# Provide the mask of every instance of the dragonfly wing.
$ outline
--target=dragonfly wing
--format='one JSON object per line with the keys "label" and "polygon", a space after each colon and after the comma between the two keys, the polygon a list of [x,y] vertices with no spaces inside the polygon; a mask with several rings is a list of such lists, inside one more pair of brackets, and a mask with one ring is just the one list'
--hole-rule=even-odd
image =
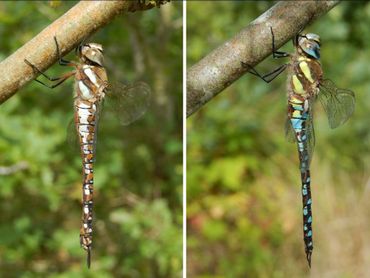
{"label": "dragonfly wing", "polygon": [[78,152],[80,148],[79,146],[79,142],[77,133],[74,120],[73,117],[69,122],[68,126],[67,127],[67,135],[66,140],[68,145],[68,149],[72,152]]}
{"label": "dragonfly wing", "polygon": [[150,98],[151,92],[150,88],[146,83],[142,82],[138,82],[132,84],[126,85],[119,83],[114,83],[109,85],[105,100],[108,105],[113,108],[113,110],[120,121],[122,125],[127,125],[137,120],[144,115],[148,108],[150,103]]}
{"label": "dragonfly wing", "polygon": [[97,108],[95,116],[95,125],[94,142],[94,162],[96,159],[96,154],[97,138],[99,129],[99,125],[100,117],[102,116],[103,110],[103,103],[101,102],[97,102],[95,103]]}
{"label": "dragonfly wing", "polygon": [[287,141],[292,143],[296,142],[296,138],[295,133],[294,131],[290,120],[288,116],[285,123],[285,136],[287,140]]}
{"label": "dragonfly wing", "polygon": [[310,163],[312,158],[315,145],[315,134],[313,122],[312,102],[311,101],[311,106],[309,120],[308,118],[306,127],[307,133],[307,150],[309,158],[309,163]]}
{"label": "dragonfly wing", "polygon": [[328,117],[329,124],[331,128],[335,128],[345,123],[350,117],[354,113],[355,101],[354,93],[347,89],[340,89],[336,87],[334,83],[331,80],[327,79],[320,82],[320,91],[318,97],[326,112]]}

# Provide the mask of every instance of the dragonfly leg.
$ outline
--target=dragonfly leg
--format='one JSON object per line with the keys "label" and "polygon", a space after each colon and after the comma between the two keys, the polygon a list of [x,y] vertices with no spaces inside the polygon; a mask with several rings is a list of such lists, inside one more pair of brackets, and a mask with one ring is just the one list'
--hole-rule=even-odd
{"label": "dragonfly leg", "polygon": [[56,80],[53,81],[58,81],[58,82],[52,85],[45,84],[45,83],[37,79],[35,79],[35,81],[43,85],[44,86],[52,89],[58,86],[68,79],[70,77],[74,75],[75,74],[74,70],[73,72],[69,72],[58,78],[52,78]]}
{"label": "dragonfly leg", "polygon": [[289,53],[280,51],[277,51],[275,47],[275,39],[274,34],[271,26],[270,29],[272,37],[272,52],[273,58],[278,59],[276,58],[280,58],[289,57],[290,55]]}
{"label": "dragonfly leg", "polygon": [[50,77],[40,70],[26,59],[23,61],[30,66],[35,71],[42,75],[50,81],[58,81],[58,82],[52,85],[48,85],[41,81],[37,79],[35,79],[35,81],[49,88],[54,88],[60,85],[61,84],[70,77],[74,75],[75,73],[74,71],[66,73],[60,77]]}
{"label": "dragonfly leg", "polygon": [[51,81],[56,81],[60,79],[60,77],[53,78],[55,77],[50,77],[40,70],[34,65],[26,59],[24,59],[24,62],[30,66],[35,72],[37,72],[42,75],[46,78]]}
{"label": "dragonfly leg", "polygon": [[264,75],[262,75],[256,71],[253,67],[247,64],[248,63],[241,62],[242,66],[246,68],[248,68],[248,72],[260,78],[267,83],[269,83],[273,80],[281,73],[286,69],[287,65],[288,64],[284,64],[280,66],[272,71]]}
{"label": "dragonfly leg", "polygon": [[56,46],[58,58],[58,61],[59,65],[64,66],[75,66],[75,64],[74,63],[63,59],[61,55],[59,47],[56,36],[54,36],[54,39]]}
{"label": "dragonfly leg", "polygon": [[58,81],[58,82],[52,85],[48,85],[37,79],[35,79],[35,81],[47,87],[52,89],[58,86],[68,79],[70,77],[76,74],[75,73],[73,70],[73,72],[69,72],[65,74],[54,81]]}

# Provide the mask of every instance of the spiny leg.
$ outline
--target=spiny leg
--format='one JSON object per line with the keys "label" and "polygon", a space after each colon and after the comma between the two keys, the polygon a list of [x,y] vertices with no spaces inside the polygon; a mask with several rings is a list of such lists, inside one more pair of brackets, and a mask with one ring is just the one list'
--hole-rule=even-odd
{"label": "spiny leg", "polygon": [[35,79],[35,81],[43,85],[44,86],[49,88],[52,89],[58,86],[68,79],[70,76],[74,75],[74,72],[71,72],[63,76],[56,80],[60,80],[60,81],[50,86],[51,85],[48,85],[37,79]]}
{"label": "spiny leg", "polygon": [[[42,75],[50,81],[58,81],[57,83],[50,86],[41,81],[37,79],[35,79],[35,81],[49,88],[54,88],[58,86],[63,83],[67,79],[75,74],[75,71],[68,73],[65,74],[60,77],[50,77],[46,74],[40,70],[34,65],[26,59],[23,61],[35,70],[33,71],[37,72]],[[61,55],[58,43],[56,38],[54,35],[54,41],[55,41],[58,58],[58,63],[63,66],[69,66],[76,67],[76,63],[68,61],[63,59]]]}
{"label": "spiny leg", "polygon": [[272,52],[273,58],[278,59],[276,58],[280,58],[289,57],[290,55],[289,53],[280,51],[276,51],[275,44],[275,39],[274,34],[271,26],[270,29],[272,37]]}
{"label": "spiny leg", "polygon": [[[264,75],[262,75],[256,71],[253,67],[248,64],[244,62],[241,62],[242,66],[249,69],[247,70],[252,74],[260,78],[267,83],[269,83],[273,80],[281,73],[286,69],[287,65],[288,64],[284,64],[278,67],[272,71]],[[275,47],[275,37],[271,26],[270,29],[272,37],[272,52],[273,58],[280,58],[289,57],[290,55],[289,53],[280,51],[277,51]]]}
{"label": "spiny leg", "polygon": [[58,57],[58,61],[59,65],[64,66],[75,66],[75,64],[74,63],[63,59],[61,55],[59,47],[56,36],[54,36],[54,39],[56,46],[57,53]]}
{"label": "spiny leg", "polygon": [[38,73],[42,75],[50,81],[56,81],[62,79],[59,77],[50,77],[39,69],[34,65],[26,59],[24,59],[24,62],[31,67],[32,67],[33,70]]}
{"label": "spiny leg", "polygon": [[284,64],[280,66],[272,71],[264,75],[262,75],[256,71],[253,67],[247,64],[248,63],[241,62],[242,66],[246,68],[248,68],[248,72],[262,79],[264,82],[269,83],[273,80],[281,73],[286,69],[287,65],[288,64]]}
{"label": "spiny leg", "polygon": [[69,72],[65,74],[60,77],[50,77],[46,74],[40,70],[26,59],[24,59],[24,62],[30,66],[36,72],[42,75],[50,81],[58,81],[58,82],[52,85],[49,85],[37,79],[34,80],[46,87],[50,88],[54,88],[60,85],[61,84],[70,77],[74,75],[75,73],[75,71]]}

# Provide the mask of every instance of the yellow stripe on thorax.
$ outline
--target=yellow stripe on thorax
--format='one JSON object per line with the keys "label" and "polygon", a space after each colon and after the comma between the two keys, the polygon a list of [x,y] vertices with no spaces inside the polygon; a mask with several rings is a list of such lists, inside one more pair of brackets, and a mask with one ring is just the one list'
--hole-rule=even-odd
{"label": "yellow stripe on thorax", "polygon": [[310,83],[314,83],[314,81],[311,75],[311,72],[309,67],[306,61],[301,61],[299,64],[299,66],[302,71],[304,75],[309,81]]}
{"label": "yellow stripe on thorax", "polygon": [[303,101],[293,96],[291,96],[289,100],[289,102],[291,102],[293,104],[303,104]]}
{"label": "yellow stripe on thorax", "polygon": [[309,58],[304,56],[299,56],[298,60],[301,61],[308,61],[308,62],[312,60],[312,59]]}
{"label": "yellow stripe on thorax", "polygon": [[298,94],[304,95],[303,94],[305,93],[303,87],[302,83],[299,80],[296,75],[293,75],[292,78],[293,85],[294,87],[294,91]]}

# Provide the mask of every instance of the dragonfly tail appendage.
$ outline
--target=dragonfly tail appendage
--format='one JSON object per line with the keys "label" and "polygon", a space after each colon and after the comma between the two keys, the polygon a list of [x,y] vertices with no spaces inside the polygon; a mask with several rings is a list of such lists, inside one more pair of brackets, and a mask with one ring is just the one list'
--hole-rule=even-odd
{"label": "dragonfly tail appendage", "polygon": [[91,261],[91,245],[87,250],[87,265],[88,269],[90,269]]}

